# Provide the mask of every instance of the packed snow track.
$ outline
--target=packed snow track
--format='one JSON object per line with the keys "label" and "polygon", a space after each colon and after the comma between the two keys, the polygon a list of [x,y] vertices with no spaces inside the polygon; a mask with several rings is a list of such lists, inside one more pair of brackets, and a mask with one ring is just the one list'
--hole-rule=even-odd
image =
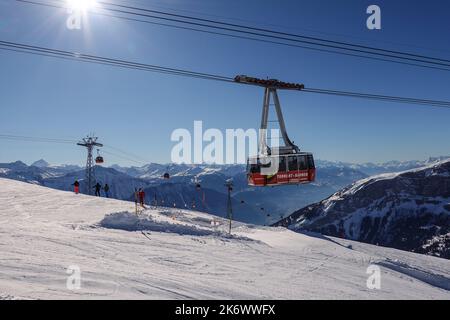
{"label": "packed snow track", "polygon": [[[227,221],[209,214],[185,210],[162,208],[149,209],[135,216],[133,203],[74,194],[16,181],[0,178],[0,299],[449,299],[450,261],[442,259],[312,234],[298,234],[282,228],[257,227],[234,222],[232,236],[227,233]],[[369,264],[379,266],[381,273],[381,289],[369,289],[367,285]],[[80,287],[73,286],[74,269],[80,271]]]}

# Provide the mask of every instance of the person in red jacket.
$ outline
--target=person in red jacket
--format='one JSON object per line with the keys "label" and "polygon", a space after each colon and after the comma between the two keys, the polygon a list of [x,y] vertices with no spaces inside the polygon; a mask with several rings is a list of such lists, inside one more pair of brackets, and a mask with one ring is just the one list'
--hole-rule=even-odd
{"label": "person in red jacket", "polygon": [[74,190],[75,194],[78,194],[79,192],[79,188],[80,184],[79,184],[78,180],[74,180],[76,181],[72,184],[74,186]]}
{"label": "person in red jacket", "polygon": [[141,188],[140,187],[138,194],[140,204],[144,209],[145,207],[145,193],[143,189]]}

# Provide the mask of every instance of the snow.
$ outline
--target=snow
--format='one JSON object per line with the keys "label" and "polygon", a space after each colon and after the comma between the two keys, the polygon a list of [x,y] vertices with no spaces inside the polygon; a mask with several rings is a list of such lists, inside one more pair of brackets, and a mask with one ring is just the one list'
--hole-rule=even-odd
{"label": "snow", "polygon": [[46,161],[43,159],[39,159],[41,160],[36,161],[31,164],[31,166],[33,166],[41,168],[45,168],[50,166],[50,164]]}
{"label": "snow", "polygon": [[[205,213],[165,208],[151,208],[135,216],[134,203],[86,196],[0,178],[0,299],[274,299],[450,299],[450,261],[433,257],[316,235],[295,233],[283,228],[259,227],[233,222],[233,235],[227,235],[227,221]],[[366,287],[367,276],[366,271],[369,264],[377,264],[382,269],[381,290],[371,290]],[[66,286],[68,266],[79,266],[81,273],[81,289],[69,290]]]}
{"label": "snow", "polygon": [[[360,190],[367,187],[367,186],[382,180],[387,180],[394,179],[406,173],[413,173],[417,172],[424,171],[426,176],[434,175],[438,175],[444,177],[448,177],[450,173],[446,172],[437,173],[436,170],[439,166],[445,163],[450,161],[450,158],[443,160],[434,162],[431,164],[422,167],[399,172],[389,173],[380,174],[363,179],[355,182],[348,187],[334,194],[328,198],[322,201],[324,212],[326,212],[333,208],[336,201],[344,199],[346,196],[353,195],[357,194]],[[411,195],[407,195],[411,200],[411,201],[416,200],[411,198]],[[438,207],[442,208],[442,203]],[[380,211],[380,216],[384,215]]]}
{"label": "snow", "polygon": [[9,295],[0,293],[0,300],[24,300],[23,298],[11,296]]}
{"label": "snow", "polygon": [[386,173],[373,176],[358,181],[352,184],[353,185],[344,192],[347,194],[356,194],[359,190],[368,185],[377,182],[377,181],[393,179],[402,175],[406,173],[413,173],[422,171],[426,170],[426,176],[435,175],[439,175],[445,177],[449,176],[449,172],[437,173],[435,170],[440,166],[445,163],[450,161],[450,158],[434,162],[425,166],[420,167],[403,171],[391,173]]}
{"label": "snow", "polygon": [[206,236],[211,235],[221,236],[221,232],[216,232],[207,228],[201,228],[191,224],[171,222],[158,220],[146,215],[142,214],[139,216],[133,213],[127,212],[120,212],[107,215],[100,223],[101,227],[130,231],[150,231],[170,233],[175,233],[181,235]]}

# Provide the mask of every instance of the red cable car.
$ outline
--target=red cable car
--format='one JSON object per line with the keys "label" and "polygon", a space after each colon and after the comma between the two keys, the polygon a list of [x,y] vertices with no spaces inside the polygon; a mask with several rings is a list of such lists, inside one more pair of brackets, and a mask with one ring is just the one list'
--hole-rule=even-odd
{"label": "red cable car", "polygon": [[[282,82],[274,79],[266,80],[249,77],[242,75],[235,78],[235,82],[260,86],[265,88],[263,111],[259,136],[259,155],[255,157],[249,157],[247,164],[247,172],[248,184],[252,186],[271,186],[295,184],[304,184],[314,182],[316,174],[314,160],[312,153],[300,152],[299,148],[289,139],[285,125],[280,103],[276,89],[289,90],[300,90],[304,89],[304,84],[299,84]],[[269,110],[271,103],[271,97],[273,100],[276,114],[282,137],[285,145],[281,146],[269,147],[267,143],[267,133]]]}
{"label": "red cable car", "polygon": [[98,148],[97,151],[97,157],[95,159],[96,164],[102,164],[104,163],[104,159],[101,155],[100,157],[99,150]]}
{"label": "red cable car", "polygon": [[[292,184],[303,184],[313,182],[315,179],[315,166],[313,156],[311,153],[304,153],[300,152],[295,154],[259,157],[253,157],[249,158],[247,170],[248,174],[248,184],[252,186],[272,186]],[[278,169],[270,173],[270,167],[274,162],[274,168],[278,167]]]}

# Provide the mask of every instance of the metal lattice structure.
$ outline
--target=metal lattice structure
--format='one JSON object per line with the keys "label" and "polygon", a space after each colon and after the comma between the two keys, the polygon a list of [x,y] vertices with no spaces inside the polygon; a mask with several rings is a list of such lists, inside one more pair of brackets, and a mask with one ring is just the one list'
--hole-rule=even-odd
{"label": "metal lattice structure", "polygon": [[[301,90],[305,89],[303,84],[283,82],[275,79],[269,79],[267,80],[250,77],[243,75],[235,77],[234,81],[243,84],[259,86],[265,88],[263,108],[262,116],[259,134],[259,153],[266,156],[273,153],[281,155],[299,153],[300,149],[292,142],[288,136],[280,102],[277,92],[277,90]],[[281,132],[281,136],[284,141],[284,146],[277,146],[276,150],[271,150],[267,142],[267,135],[269,111],[271,105],[271,100],[273,101],[279,126]]]}
{"label": "metal lattice structure", "polygon": [[77,145],[87,148],[87,154],[86,171],[85,176],[86,182],[85,187],[86,185],[86,194],[92,195],[93,189],[93,183],[95,178],[94,171],[95,166],[93,156],[93,149],[96,147],[103,147],[103,144],[97,142],[98,137],[87,136],[89,137],[83,138],[81,142],[77,143]]}

